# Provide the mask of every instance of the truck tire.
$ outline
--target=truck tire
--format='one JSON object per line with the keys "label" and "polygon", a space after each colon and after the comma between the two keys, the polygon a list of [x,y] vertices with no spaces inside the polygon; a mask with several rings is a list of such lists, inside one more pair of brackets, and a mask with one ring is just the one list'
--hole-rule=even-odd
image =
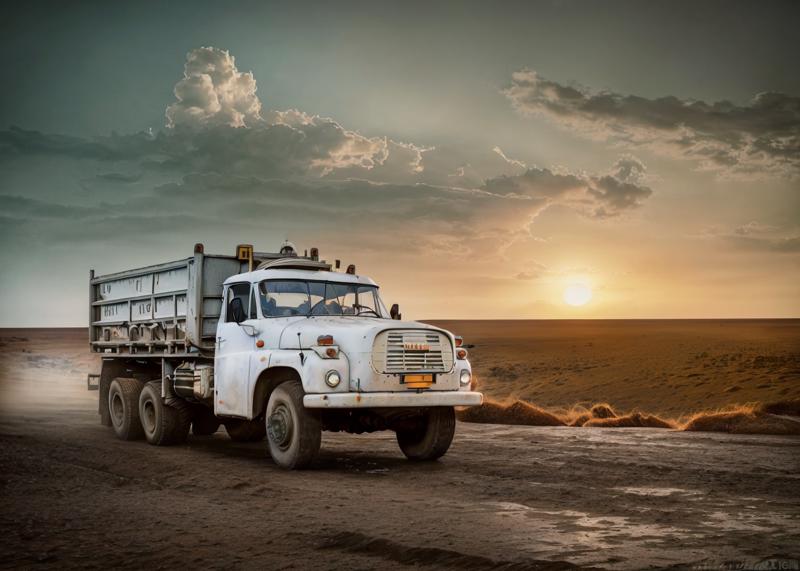
{"label": "truck tire", "polygon": [[193,407],[192,424],[192,433],[196,436],[207,436],[216,433],[221,423],[219,419],[210,408],[202,405]]}
{"label": "truck tire", "polygon": [[291,380],[278,385],[271,394],[267,406],[265,417],[269,453],[276,464],[285,469],[302,469],[308,467],[314,459],[320,448],[321,442],[321,422],[317,415],[303,406],[304,391],[299,380]]}
{"label": "truck tire", "polygon": [[225,422],[225,427],[228,434],[231,439],[237,442],[259,442],[263,440],[266,434],[266,428],[264,423],[261,419],[243,420],[230,420]]}
{"label": "truck tire", "polygon": [[397,441],[402,451],[409,460],[416,461],[425,461],[436,460],[445,454],[449,448],[455,432],[455,413],[453,407],[433,407],[428,410],[422,423],[413,430],[397,430]]}
{"label": "truck tire", "polygon": [[187,438],[191,421],[191,412],[188,403],[178,398],[169,399],[166,403],[161,396],[161,381],[153,381],[146,384],[142,390],[139,400],[139,414],[145,437],[150,444],[160,446],[172,445],[185,442]]}
{"label": "truck tire", "polygon": [[139,414],[139,396],[143,388],[143,382],[133,378],[115,378],[109,386],[108,399],[108,406],[111,423],[117,437],[123,440],[134,440],[141,439],[143,435],[143,430]]}

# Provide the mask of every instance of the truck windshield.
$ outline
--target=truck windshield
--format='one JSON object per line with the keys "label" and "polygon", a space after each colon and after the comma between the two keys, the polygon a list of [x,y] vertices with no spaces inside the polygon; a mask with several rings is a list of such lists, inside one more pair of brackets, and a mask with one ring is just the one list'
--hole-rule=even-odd
{"label": "truck windshield", "polygon": [[263,280],[258,286],[261,310],[264,317],[313,316],[337,315],[335,316],[356,316],[388,318],[388,312],[379,297],[377,287],[365,285],[297,280]]}

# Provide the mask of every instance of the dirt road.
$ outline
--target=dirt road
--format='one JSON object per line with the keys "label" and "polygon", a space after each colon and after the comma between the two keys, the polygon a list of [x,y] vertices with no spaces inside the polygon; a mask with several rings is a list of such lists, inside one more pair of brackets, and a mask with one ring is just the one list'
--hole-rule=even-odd
{"label": "dirt road", "polygon": [[[365,569],[413,566],[432,568],[569,569],[573,566],[617,569],[718,567],[727,561],[755,562],[770,557],[800,557],[800,442],[797,438],[684,433],[650,429],[586,429],[511,427],[459,424],[452,451],[438,463],[423,465],[406,462],[390,434],[355,436],[325,433],[322,453],[313,471],[286,473],[267,460],[262,444],[233,444],[222,431],[211,437],[191,437],[187,445],[164,449],[116,440],[111,430],[98,424],[95,393],[85,393],[79,373],[86,364],[65,350],[59,362],[38,361],[35,347],[27,352],[4,353],[0,374],[0,567],[64,568],[68,566],[150,568],[182,567],[223,568]],[[68,371],[59,378],[52,367]]]}

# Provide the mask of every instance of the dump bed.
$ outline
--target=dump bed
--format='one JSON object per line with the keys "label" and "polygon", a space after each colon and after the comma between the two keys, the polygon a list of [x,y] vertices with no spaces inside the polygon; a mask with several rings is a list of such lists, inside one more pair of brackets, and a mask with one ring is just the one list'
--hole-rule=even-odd
{"label": "dump bed", "polygon": [[90,340],[93,350],[98,352],[152,355],[213,352],[216,328],[221,309],[222,284],[227,277],[248,270],[248,262],[229,256],[204,255],[202,251],[198,251],[191,257],[179,260],[102,276],[90,276]]}
{"label": "dump bed", "polygon": [[[205,255],[202,244],[197,244],[193,256],[180,260],[99,276],[90,273],[90,343],[94,352],[160,357],[164,355],[201,354],[210,355],[214,352],[216,329],[222,306],[222,285],[227,277],[248,271],[256,263],[297,255],[284,249],[279,253],[254,253],[251,245],[237,246],[237,256]],[[303,259],[317,259],[316,249],[312,249],[312,257]]]}

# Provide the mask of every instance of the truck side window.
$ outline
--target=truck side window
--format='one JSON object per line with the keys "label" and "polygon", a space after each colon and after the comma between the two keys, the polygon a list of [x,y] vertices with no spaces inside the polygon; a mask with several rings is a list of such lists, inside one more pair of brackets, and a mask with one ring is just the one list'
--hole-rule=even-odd
{"label": "truck side window", "polygon": [[228,289],[226,303],[226,322],[236,322],[231,310],[232,308],[231,302],[236,298],[241,299],[241,308],[248,308],[250,304],[250,283],[243,283],[241,284],[232,284]]}

